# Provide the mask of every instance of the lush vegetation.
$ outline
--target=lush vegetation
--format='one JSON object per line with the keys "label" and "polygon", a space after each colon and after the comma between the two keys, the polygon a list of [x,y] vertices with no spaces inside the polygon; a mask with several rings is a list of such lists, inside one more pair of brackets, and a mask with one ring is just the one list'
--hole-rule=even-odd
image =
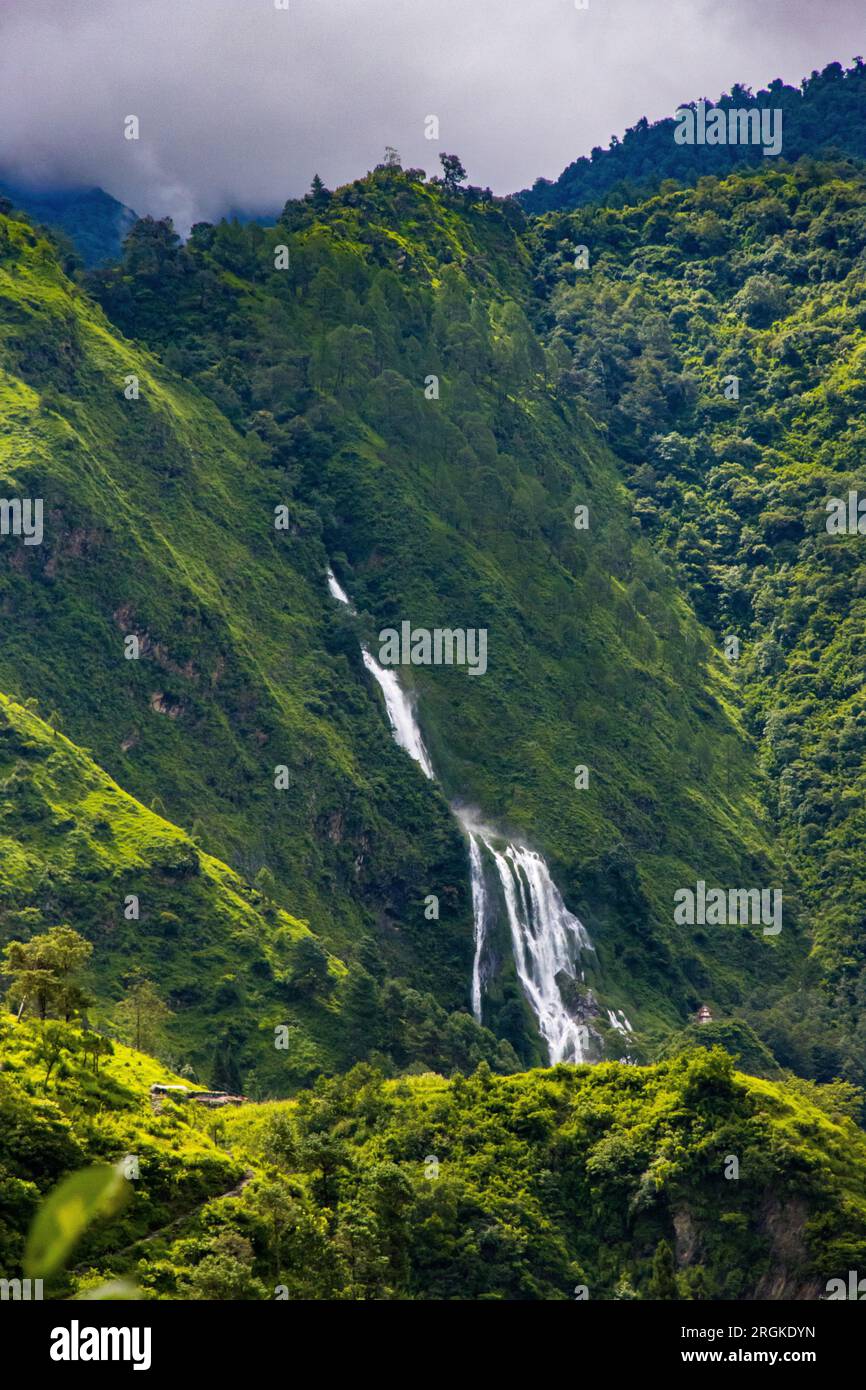
{"label": "lush vegetation", "polygon": [[[174,1298],[574,1298],[808,1298],[866,1258],[864,851],[866,840],[866,582],[860,536],[829,533],[826,504],[862,485],[866,183],[862,166],[818,147],[861,154],[863,66],[759,94],[785,107],[785,162],[724,148],[694,164],[666,126],[645,126],[535,199],[543,216],[466,184],[459,158],[444,155],[441,180],[401,168],[395,152],[362,181],[288,202],[274,225],[200,224],[183,245],[169,222],[137,221],[115,263],[84,273],[66,244],[0,203],[0,493],[44,500],[44,543],[0,535],[0,977],[9,1014],[0,1015],[0,1270],[19,1266],[32,1217],[59,1180],[82,1168],[139,1156],[127,1203],[50,1276],[57,1296],[124,1279],[147,1296]],[[469,1014],[473,908],[457,803],[538,847],[597,948],[588,975],[611,1062],[549,1071],[501,923],[481,1028]],[[360,649],[406,619],[415,627],[487,629],[485,677],[447,666],[403,669],[439,779],[431,783],[395,743]],[[675,921],[674,892],[697,883],[783,891],[783,931]],[[149,1085],[178,1080],[247,1094],[257,1103],[211,1116],[191,1099],[151,1101]],[[354,601],[350,610],[328,596],[329,564]],[[616,1007],[636,1026],[628,1036],[603,1021]]]}
{"label": "lush vegetation", "polygon": [[[216,402],[243,435],[279,496],[290,499],[298,536],[334,566],[361,612],[358,622],[337,614],[347,644],[407,618],[423,626],[487,627],[490,669],[480,681],[457,669],[410,670],[427,743],[447,793],[539,842],[599,948],[599,987],[653,1038],[710,996],[735,1008],[753,981],[788,977],[796,943],[796,916],[778,947],[746,930],[704,940],[678,932],[671,922],[673,891],[708,867],[731,883],[783,879],[761,820],[754,762],[722,667],[656,557],[635,531],[610,454],[590,421],[553,388],[558,363],[529,325],[534,277],[521,213],[476,191],[422,183],[418,172],[385,165],[359,184],[288,205],[277,227],[200,226],[183,248],[165,224],[142,222],[128,240],[123,264],[88,278],[110,317]],[[503,969],[488,998],[488,1019],[527,1063],[540,1060],[504,944]],[[589,532],[575,531],[574,507],[591,506]],[[589,789],[575,791],[575,764],[590,766]],[[424,384],[436,377],[439,396],[427,399]],[[275,269],[284,246],[289,269]]]}
{"label": "lush vegetation", "polygon": [[[81,751],[31,713],[0,697],[0,775],[4,796],[0,835],[0,918],[10,1005],[42,1019],[84,1015],[102,1033],[142,1045],[141,1016],[149,1019],[144,1045],[169,1065],[219,1087],[256,1096],[284,1093],[376,1051],[384,1067],[473,1067],[483,1059],[502,1071],[517,1067],[514,1053],[462,1012],[449,1013],[431,997],[382,978],[381,967],[347,969],[299,921],[196,844],[190,837],[129,797]],[[50,948],[59,923],[74,923],[87,949],[69,989],[43,989],[26,974]]]}
{"label": "lush vegetation", "polygon": [[[791,1028],[790,1001],[779,1003],[765,1036],[784,1064],[801,1068],[810,1053],[815,1075],[863,1080],[866,983],[862,905],[866,724],[862,536],[828,533],[827,501],[862,486],[863,314],[866,192],[862,171],[804,160],[787,172],[769,168],[724,179],[702,179],[695,190],[662,193],[637,207],[542,219],[536,231],[537,261],[550,337],[566,349],[559,386],[585,399],[625,466],[635,523],[667,560],[721,652],[732,636],[740,643],[730,667],[767,776],[763,794],[783,851],[797,869],[811,924],[813,957],[826,991],[797,1006],[809,1029]],[[574,241],[592,246],[592,269],[575,270],[565,257]]]}
{"label": "lush vegetation", "polygon": [[[614,135],[607,150],[597,147],[568,166],[556,180],[541,179],[518,197],[527,211],[537,214],[595,203],[617,208],[640,201],[666,181],[693,185],[703,176],[722,176],[750,165],[767,163],[761,147],[753,144],[683,145],[674,142],[675,121],[672,115],[651,124],[644,116],[620,138]],[[815,71],[796,88],[776,79],[756,93],[738,83],[709,106],[724,110],[758,108],[782,111],[782,159],[786,162],[819,155],[851,158],[858,161],[866,159],[866,118],[864,102],[866,66],[859,55],[848,70],[835,61],[819,72]],[[680,105],[696,106],[691,98]]]}
{"label": "lush vegetation", "polygon": [[48,1285],[52,1296],[69,1296],[119,1282],[146,1297],[232,1299],[605,1299],[812,1298],[866,1259],[866,1140],[851,1118],[860,1104],[851,1087],[761,1081],[735,1073],[725,1051],[692,1052],[653,1067],[566,1067],[496,1079],[487,1067],[449,1082],[434,1073],[390,1082],[365,1064],[290,1101],[208,1113],[189,1100],[151,1102],[146,1088],[159,1074],[149,1060],[120,1046],[95,1077],[68,1028],[62,1066],[44,1086],[38,1025],[7,1021],[4,1028],[0,1099],[0,1236],[4,1270],[18,1262],[35,1204],[70,1167],[101,1161],[125,1164],[130,1192],[120,1215],[94,1226]]}
{"label": "lush vegetation", "polygon": [[78,262],[88,266],[97,265],[119,256],[124,238],[136,219],[136,213],[99,188],[47,189],[26,188],[0,178],[0,200],[22,210],[34,224],[46,224],[55,236],[67,237],[66,258],[71,263]]}

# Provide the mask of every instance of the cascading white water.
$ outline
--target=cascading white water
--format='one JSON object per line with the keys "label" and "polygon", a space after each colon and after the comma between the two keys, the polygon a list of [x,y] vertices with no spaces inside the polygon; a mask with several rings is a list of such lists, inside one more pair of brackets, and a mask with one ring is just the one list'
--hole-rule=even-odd
{"label": "cascading white water", "polygon": [[610,1022],[614,1029],[624,1034],[628,1034],[633,1032],[632,1027],[627,1017],[621,1009],[616,1011],[608,1009],[607,1011]]}
{"label": "cascading white water", "polygon": [[327,568],[327,581],[329,590],[333,597],[346,606],[354,613],[356,611],[349,598],[346,592],[342,587],[331,569]]}
{"label": "cascading white water", "polygon": [[362,647],[362,655],[365,666],[377,681],[383,693],[387,713],[395,741],[419,764],[427,777],[435,781],[434,772],[409,700],[402,689],[395,674],[382,668],[375,660],[366,647]]}
{"label": "cascading white water", "polygon": [[467,827],[469,842],[470,871],[474,927],[474,950],[471,993],[472,1010],[478,1024],[482,1022],[482,977],[481,970],[485,941],[487,906],[487,896],[481,852],[476,835]]}
{"label": "cascading white water", "polygon": [[[377,663],[366,646],[362,643],[362,655],[365,667],[378,683],[383,694],[387,714],[395,742],[407,752],[421,767],[426,776],[431,780],[435,780],[435,775],[414,714],[410,700],[402,689],[394,672],[386,670]],[[333,597],[353,611],[356,612],[348,596],[330,569],[327,573],[328,587]]]}
{"label": "cascading white water", "polygon": [[503,853],[486,839],[485,845],[495,864],[500,878],[511,934],[515,966],[522,986],[538,1021],[539,1031],[548,1048],[551,1064],[562,1061],[579,1062],[587,1060],[590,1052],[590,1034],[588,1025],[575,1021],[563,1000],[557,976],[562,973],[573,980],[576,976],[576,965],[580,952],[594,949],[587,933],[579,919],[567,909],[544,860],[536,852],[515,844],[509,844]]}
{"label": "cascading white water", "polygon": [[[561,974],[575,980],[579,952],[595,950],[581,920],[568,911],[542,856],[522,845],[510,843],[502,853],[491,842],[500,838],[495,832],[474,825],[462,811],[455,811],[468,837],[474,924],[474,953],[471,990],[472,1011],[479,1024],[482,1020],[483,958],[486,943],[489,902],[481,846],[482,842],[498,871],[509,924],[516,971],[548,1049],[550,1062],[581,1062],[590,1059],[590,1028],[572,1017],[562,997],[557,977]],[[394,673],[383,669],[361,643],[364,663],[381,688],[393,737],[420,766],[430,780],[436,779],[412,706]],[[354,606],[331,570],[326,570],[330,594],[354,613]]]}

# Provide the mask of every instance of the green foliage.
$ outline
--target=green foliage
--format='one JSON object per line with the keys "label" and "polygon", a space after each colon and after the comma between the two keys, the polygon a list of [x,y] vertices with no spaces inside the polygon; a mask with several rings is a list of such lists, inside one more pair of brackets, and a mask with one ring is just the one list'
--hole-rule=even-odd
{"label": "green foliage", "polygon": [[[385,975],[453,1013],[465,1010],[471,935],[466,853],[439,795],[389,742],[377,692],[359,667],[358,643],[408,616],[418,625],[487,627],[491,656],[483,681],[454,668],[406,669],[428,747],[449,800],[461,799],[539,843],[597,944],[599,969],[591,984],[654,1036],[681,1021],[708,994],[727,1011],[739,1007],[745,978],[783,983],[798,948],[793,896],[787,933],[774,948],[747,932],[699,938],[671,924],[673,891],[706,871],[729,883],[777,880],[752,752],[735,707],[730,679],[629,514],[613,461],[597,430],[555,385],[560,369],[533,326],[532,239],[511,206],[468,189],[458,198],[395,165],[386,165],[315,206],[312,199],[288,203],[276,228],[200,227],[182,248],[167,225],[134,228],[121,266],[90,276],[87,285],[126,333],[157,350],[183,353],[185,379],[208,395],[244,436],[258,468],[289,506],[293,543],[280,554],[283,574],[298,562],[320,587],[329,560],[353,597],[359,616],[325,610],[330,628],[315,658],[324,695],[306,699],[311,716],[323,715],[377,795],[360,804],[376,835],[359,834],[358,798],[334,784],[329,818],[313,827],[319,863],[339,859],[327,912],[313,906],[310,923],[354,970],[360,941],[372,939]],[[485,1022],[528,1063],[542,1059],[515,980],[506,936],[486,998]],[[313,875],[286,866],[277,876],[305,912]],[[436,931],[425,924],[421,903],[434,888],[444,906]],[[322,789],[329,776],[320,753],[298,776]],[[303,806],[292,806],[292,844],[309,844]],[[257,800],[247,795],[236,811],[248,844]],[[305,653],[323,621],[297,594],[306,622]],[[575,793],[572,768],[581,759],[592,769],[588,789]],[[574,530],[574,507],[591,501],[590,533]],[[342,931],[341,919],[374,905],[361,930]],[[369,1040],[388,1031],[368,997]],[[348,1050],[355,1059],[376,1049],[357,1030]],[[289,246],[289,270],[274,271],[274,248]],[[423,385],[435,375],[439,398],[427,399]],[[361,1001],[350,983],[346,1019]],[[383,930],[382,903],[396,930]],[[429,1050],[417,1061],[439,1067]]]}
{"label": "green foliage", "polygon": [[[538,213],[602,202],[615,209],[634,203],[669,184],[694,184],[708,176],[725,177],[733,171],[743,172],[766,161],[761,146],[736,143],[721,145],[678,145],[674,139],[675,123],[673,115],[651,123],[644,116],[619,139],[613,136],[609,149],[593,148],[590,158],[582,157],[570,164],[555,181],[540,179],[519,197],[527,211]],[[836,61],[805,78],[797,89],[777,78],[756,93],[737,83],[713,105],[725,110],[758,108],[782,111],[783,157],[787,162],[824,153],[866,159],[866,125],[863,96],[866,67],[859,56],[849,70]],[[722,236],[716,221],[704,226],[704,236]],[[680,105],[694,105],[694,100],[684,96]]]}
{"label": "green foliage", "polygon": [[119,1211],[129,1196],[129,1185],[116,1168],[104,1164],[90,1167],[75,1173],[58,1185],[41,1204],[29,1233],[24,1253],[24,1270],[28,1277],[44,1278],[53,1274],[66,1260],[82,1235],[95,1220],[111,1217]]}
{"label": "green foliage", "polygon": [[[0,548],[0,604],[9,616],[0,655],[0,819],[0,935],[12,1006],[31,1000],[20,1023],[0,1019],[0,1268],[17,1268],[39,1200],[77,1168],[135,1156],[141,1173],[114,1225],[85,1231],[72,1269],[52,1275],[55,1296],[135,1283],[148,1298],[557,1299],[585,1284],[602,1299],[817,1298],[824,1280],[866,1260],[866,1150],[861,1130],[866,976],[859,891],[864,830],[862,601],[858,539],[825,532],[823,502],[857,486],[862,429],[866,191],[858,167],[802,160],[528,222],[514,203],[468,187],[456,156],[430,184],[392,153],[366,180],[287,203],[276,227],[199,224],[184,246],[168,221],[134,225],[119,264],[71,280],[46,239],[0,212],[0,475],[5,493],[46,498],[46,543]],[[466,849],[448,802],[474,806],[541,848],[597,948],[580,990],[613,1054],[659,1061],[516,1072],[544,1061],[500,925],[480,1028],[467,1012],[473,934]],[[404,671],[440,781],[433,785],[395,744],[359,647],[406,618],[417,626],[486,628],[490,666],[482,681],[453,666]],[[784,888],[784,932],[676,925],[673,891],[697,880]],[[296,1096],[209,1115],[193,1101],[148,1103],[148,1087],[171,1073],[103,1033],[111,1019],[125,1038],[159,1052],[165,1066],[249,1097]],[[842,111],[863,80],[860,65],[774,96],[807,114],[835,83]],[[329,563],[354,599],[351,612],[330,602],[324,578]],[[638,1032],[605,1027],[606,1008],[624,1008]],[[573,266],[576,243],[591,247],[590,270]],[[744,649],[735,664],[720,655],[729,635]],[[707,1000],[713,1023],[686,1021]]]}
{"label": "green foliage", "polygon": [[[101,1276],[86,1277],[90,1262],[105,1262],[105,1252],[125,1248],[219,1193],[232,1189],[243,1176],[243,1168],[226,1156],[190,1120],[182,1107],[168,1100],[154,1111],[148,1089],[154,1082],[177,1084],[181,1080],[155,1061],[120,1044],[103,1046],[98,1074],[92,1064],[93,1036],[61,1022],[16,1021],[0,1014],[0,1263],[5,1272],[22,1269],[26,1236],[34,1220],[30,1267],[36,1277],[51,1277],[45,1289],[62,1298],[79,1286],[91,1296],[105,1282]],[[107,1223],[91,1221],[106,1196],[124,1191],[128,1200]],[[62,1077],[58,1066],[46,1080],[44,1056],[59,1040],[63,1041]],[[81,1178],[81,1169],[96,1169],[103,1177]],[[74,1255],[68,1255],[73,1241],[79,1242]]]}
{"label": "green foliage", "polygon": [[657,1246],[653,1257],[652,1270],[647,1289],[647,1297],[652,1300],[677,1300],[678,1293],[673,1252],[669,1243],[663,1239]]}
{"label": "green foliage", "polygon": [[[862,597],[866,580],[860,537],[827,533],[827,500],[857,490],[862,449],[864,251],[866,247],[866,190],[860,169],[803,159],[797,165],[699,181],[696,190],[666,192],[634,207],[588,211],[535,224],[536,259],[551,305],[550,330],[560,350],[561,388],[585,399],[625,465],[635,521],[663,555],[721,649],[724,638],[737,637],[741,656],[729,666],[767,777],[761,791],[782,851],[799,883],[815,950],[802,989],[784,999],[772,985],[757,996],[745,992],[743,1013],[781,1062],[825,1082],[839,1075],[861,1086],[866,1080],[862,1007],[866,982],[860,891],[866,781],[861,753],[866,717]],[[594,247],[591,273],[575,272],[556,251],[578,237]],[[863,83],[860,67],[843,84]],[[708,219],[724,231],[707,238]],[[738,378],[738,400],[725,391]]]}
{"label": "green foliage", "polygon": [[[753,1080],[733,1071],[730,1057],[720,1050],[685,1054],[648,1069],[613,1063],[497,1077],[486,1066],[449,1082],[430,1074],[390,1082],[366,1063],[287,1102],[240,1107],[203,1120],[221,1147],[246,1169],[234,1191],[205,1203],[137,1248],[93,1261],[89,1278],[136,1278],[147,1295],[165,1298],[385,1300],[569,1299],[585,1283],[591,1299],[734,1299],[819,1297],[827,1280],[862,1261],[866,1247],[866,1139],[822,1087]],[[730,1155],[738,1156],[738,1177],[731,1177]]]}
{"label": "green foliage", "polygon": [[138,971],[133,976],[126,995],[115,1008],[112,1020],[121,1037],[138,1051],[145,1050],[153,1054],[165,1047],[165,1025],[172,1014],[159,995],[152,981]]}
{"label": "green foliage", "polygon": [[[206,1073],[214,1048],[214,1025],[227,1027],[229,1017],[240,1039],[241,1082],[271,1075],[274,1091],[292,1088],[271,1042],[261,1034],[261,1019],[285,1022],[285,1003],[279,981],[294,942],[310,930],[275,905],[265,914],[260,895],[219,861],[195,849],[188,837],[122,792],[87,755],[30,713],[0,697],[0,770],[26,766],[25,818],[18,798],[6,801],[0,827],[0,939],[8,942],[1,971],[11,983],[7,1002],[15,1008],[27,993],[29,1014],[68,1016],[88,1005],[88,1019],[128,1040]],[[335,1065],[330,1019],[315,1000],[292,1003],[290,1017],[315,1071]],[[50,927],[39,907],[49,882],[54,909],[77,927]],[[140,905],[138,918],[126,915],[131,891]],[[246,964],[243,991],[238,989],[233,968]],[[323,1018],[314,1044],[309,1030],[317,1016]],[[87,961],[87,994],[78,974]]]}
{"label": "green foliage", "polygon": [[6,945],[3,952],[2,973],[11,978],[7,999],[8,1004],[23,1014],[30,1004],[44,1021],[55,1012],[68,1021],[73,1014],[81,1012],[91,1002],[77,978],[92,953],[93,945],[68,926],[57,926],[27,941],[13,940]]}
{"label": "green foliage", "polygon": [[[0,293],[7,310],[0,336],[0,412],[11,428],[0,449],[0,467],[49,501],[63,521],[22,573],[6,545],[0,558],[0,589],[22,618],[0,653],[0,685],[26,698],[49,684],[46,705],[143,806],[196,830],[196,845],[178,829],[156,853],[135,846],[136,827],[117,821],[118,806],[73,795],[72,763],[62,737],[29,753],[7,732],[2,771],[9,796],[5,823],[18,848],[0,894],[12,920],[34,903],[40,874],[50,874],[70,924],[109,949],[95,970],[99,1009],[106,1012],[122,992],[121,960],[139,954],[172,1011],[170,1055],[206,1069],[221,1035],[233,1029],[245,1087],[285,1092],[342,1061],[338,1018],[320,997],[288,998],[289,943],[309,926],[330,959],[350,960],[354,943],[373,933],[392,976],[447,1013],[468,1011],[472,913],[464,845],[443,798],[424,783],[394,746],[353,637],[335,614],[324,585],[325,555],[315,512],[293,498],[292,469],[270,458],[268,411],[255,413],[244,440],[199,390],[166,373],[156,359],[110,330],[103,315],[60,273],[48,246],[18,221],[5,221],[0,258]],[[129,241],[129,302],[148,284],[155,303],[170,282],[195,319],[226,286],[213,271],[189,278],[176,236],[165,225],[144,221]],[[215,231],[214,244],[240,270],[260,267],[268,249],[261,228]],[[267,1043],[286,1002],[305,1042],[295,1069]],[[213,912],[214,876],[201,870],[200,845],[241,868],[245,878],[224,880],[221,911]],[[332,434],[281,417],[275,426],[317,457]],[[322,368],[356,390],[355,368],[337,339]],[[424,928],[423,899],[426,884],[446,885],[438,931]],[[231,371],[222,385],[213,369],[206,374],[233,420]],[[292,533],[274,531],[274,506],[291,502]],[[124,380],[133,365],[142,388],[138,401],[124,399]],[[120,911],[129,892],[142,900],[139,919]],[[246,884],[266,868],[267,902]],[[123,660],[127,634],[140,642],[140,660]],[[54,807],[74,802],[78,834]],[[287,789],[275,788],[275,765],[289,771]],[[480,1033],[480,1045],[493,1056],[497,1041]],[[37,426],[30,436],[19,405]],[[66,768],[71,785],[56,786]]]}

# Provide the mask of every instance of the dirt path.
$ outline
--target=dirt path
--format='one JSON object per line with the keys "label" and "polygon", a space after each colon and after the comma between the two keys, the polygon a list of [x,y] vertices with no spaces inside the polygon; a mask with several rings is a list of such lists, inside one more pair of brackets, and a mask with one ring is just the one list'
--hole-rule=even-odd
{"label": "dirt path", "polygon": [[[240,1182],[226,1191],[211,1194],[172,1221],[145,1236],[114,1252],[106,1252],[105,1258],[118,1258],[152,1242],[184,1224],[199,1210],[210,1202],[224,1198],[238,1197],[255,1175],[254,1170],[246,1170]],[[73,1267],[70,1273],[79,1273],[90,1266],[89,1261]]]}

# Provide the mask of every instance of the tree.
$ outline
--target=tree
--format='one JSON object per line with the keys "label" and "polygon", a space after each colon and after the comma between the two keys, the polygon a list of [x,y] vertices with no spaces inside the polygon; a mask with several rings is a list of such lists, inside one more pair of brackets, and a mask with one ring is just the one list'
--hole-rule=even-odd
{"label": "tree", "polygon": [[443,169],[443,180],[446,190],[449,194],[454,195],[458,192],[460,184],[466,180],[467,172],[458,156],[452,154],[440,153],[439,159]]}
{"label": "tree", "polygon": [[337,1175],[349,1165],[349,1146],[345,1141],[326,1131],[305,1134],[299,1138],[297,1148],[297,1161],[300,1169],[312,1175],[312,1191],[316,1201],[323,1206],[334,1206],[338,1195]]}
{"label": "tree", "polygon": [[308,997],[322,996],[331,992],[334,983],[328,968],[328,957],[312,936],[304,936],[293,943],[290,956],[290,979],[293,992]]}
{"label": "tree", "polygon": [[322,208],[328,204],[332,196],[330,191],[326,187],[317,172],[313,178],[311,185],[311,191],[307,196],[315,208]]}
{"label": "tree", "polygon": [[87,1031],[82,1034],[81,1046],[85,1059],[92,1058],[93,1070],[98,1075],[100,1057],[107,1057],[113,1055],[115,1051],[114,1045],[111,1039],[93,1031]]}
{"label": "tree", "polygon": [[362,967],[357,965],[350,972],[344,983],[342,991],[342,1015],[346,1047],[350,1060],[355,1061],[365,1057],[381,1043],[383,1035],[383,1023],[380,1005],[380,994],[374,978]]}
{"label": "tree", "polygon": [[324,389],[335,393],[356,391],[367,383],[373,370],[375,355],[375,343],[372,331],[360,325],[347,326],[340,325],[319,340],[314,356],[314,371],[317,384]]}
{"label": "tree", "polygon": [[47,1066],[42,1085],[47,1085],[50,1076],[64,1051],[72,1053],[78,1049],[78,1040],[69,1028],[63,1023],[48,1020],[41,1029],[36,1048],[36,1057]]}
{"label": "tree", "polygon": [[12,976],[12,984],[7,994],[7,1002],[22,1015],[30,1003],[35,1003],[39,1018],[44,1020],[52,1013],[60,1014],[67,1022],[76,1013],[82,1013],[92,1001],[81,985],[79,974],[92,953],[92,944],[67,925],[60,925],[25,942],[12,940],[4,950],[2,973]]}
{"label": "tree", "polygon": [[209,1251],[188,1276],[188,1296],[193,1299],[229,1301],[260,1299],[263,1293],[262,1285],[254,1278],[254,1250],[250,1242],[237,1232],[227,1229],[220,1232],[211,1242]]}
{"label": "tree", "polygon": [[137,1050],[153,1052],[165,1041],[164,1025],[174,1015],[161,998],[152,982],[138,969],[131,977],[126,996],[114,1009],[114,1022],[122,1036]]}
{"label": "tree", "polygon": [[648,1287],[648,1298],[652,1300],[662,1300],[669,1301],[678,1299],[679,1293],[676,1278],[674,1259],[670,1244],[663,1240],[658,1243],[653,1258],[652,1271]]}
{"label": "tree", "polygon": [[221,1090],[234,1094],[241,1094],[243,1089],[243,1079],[237,1057],[239,1046],[239,1039],[231,1029],[226,1029],[217,1039],[214,1045],[211,1072],[211,1084],[215,1090]]}
{"label": "tree", "polygon": [[126,274],[155,280],[168,273],[176,272],[181,258],[181,238],[175,231],[171,218],[156,219],[148,215],[134,223],[123,243],[123,265]]}
{"label": "tree", "polygon": [[266,866],[262,866],[255,875],[253,883],[257,891],[270,901],[274,900],[277,890],[277,885],[275,877],[272,871]]}

